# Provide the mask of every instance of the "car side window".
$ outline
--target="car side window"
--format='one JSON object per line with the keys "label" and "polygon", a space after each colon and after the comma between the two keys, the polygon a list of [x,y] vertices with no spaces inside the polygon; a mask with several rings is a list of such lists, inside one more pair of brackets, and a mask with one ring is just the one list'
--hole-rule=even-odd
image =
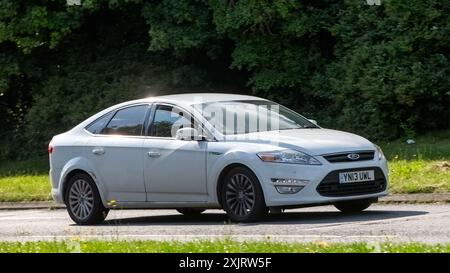
{"label": "car side window", "polygon": [[104,115],[96,120],[85,128],[88,131],[93,134],[101,134],[106,125],[114,114],[114,112],[107,113],[109,114]]}
{"label": "car side window", "polygon": [[113,118],[110,120],[108,124],[101,133],[109,135],[121,135],[138,136],[142,135],[144,124],[145,117],[148,107],[147,105],[141,105],[137,106],[134,106],[122,109],[117,111]]}
{"label": "car side window", "polygon": [[189,114],[175,107],[166,105],[158,105],[155,112],[150,132],[150,136],[163,137],[175,137],[177,130],[181,128],[186,128],[194,126],[193,120]]}

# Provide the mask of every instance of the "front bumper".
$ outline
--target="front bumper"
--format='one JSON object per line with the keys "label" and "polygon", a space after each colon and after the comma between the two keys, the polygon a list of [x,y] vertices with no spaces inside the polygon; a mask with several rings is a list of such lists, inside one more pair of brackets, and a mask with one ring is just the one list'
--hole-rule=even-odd
{"label": "front bumper", "polygon": [[[368,167],[364,168],[354,168],[341,170],[337,170],[333,171],[326,175],[324,179],[320,182],[316,189],[320,195],[328,197],[341,197],[363,195],[383,192],[387,187],[387,181],[381,168],[377,167]],[[373,170],[375,176],[373,181],[358,182],[352,183],[347,183],[341,184],[339,181],[339,172],[367,171],[368,170]]]}
{"label": "front bumper", "polygon": [[[322,165],[306,165],[275,163],[259,162],[257,169],[260,170],[257,174],[263,188],[266,205],[270,207],[295,206],[310,205],[326,203],[331,203],[348,200],[377,198],[388,194],[388,169],[386,160],[384,158],[380,160],[377,159],[357,162],[333,163],[329,163],[325,161],[321,161]],[[336,181],[339,171],[363,170],[364,169],[371,169],[375,170],[375,182],[356,182],[360,184],[340,186],[338,181]],[[297,193],[291,194],[282,194],[278,193],[272,181],[273,178],[281,178],[307,180],[308,184],[301,190]]]}

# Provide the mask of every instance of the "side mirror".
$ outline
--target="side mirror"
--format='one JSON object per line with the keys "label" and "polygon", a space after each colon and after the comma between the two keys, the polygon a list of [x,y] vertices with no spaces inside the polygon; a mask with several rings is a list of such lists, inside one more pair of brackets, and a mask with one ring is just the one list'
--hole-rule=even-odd
{"label": "side mirror", "polygon": [[203,136],[199,135],[197,130],[189,127],[190,128],[181,128],[176,131],[176,139],[179,140],[203,140],[207,139]]}
{"label": "side mirror", "polygon": [[309,121],[315,125],[319,126],[318,125],[318,122],[316,120],[312,119],[308,119],[308,121]]}

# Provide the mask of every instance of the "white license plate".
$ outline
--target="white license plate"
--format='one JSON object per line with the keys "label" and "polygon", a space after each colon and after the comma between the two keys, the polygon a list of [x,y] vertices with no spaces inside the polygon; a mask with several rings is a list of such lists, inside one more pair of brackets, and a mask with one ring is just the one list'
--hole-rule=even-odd
{"label": "white license plate", "polygon": [[372,181],[375,179],[374,176],[374,171],[372,170],[367,170],[363,171],[345,172],[343,172],[339,173],[339,182],[342,183],[365,182],[363,181]]}

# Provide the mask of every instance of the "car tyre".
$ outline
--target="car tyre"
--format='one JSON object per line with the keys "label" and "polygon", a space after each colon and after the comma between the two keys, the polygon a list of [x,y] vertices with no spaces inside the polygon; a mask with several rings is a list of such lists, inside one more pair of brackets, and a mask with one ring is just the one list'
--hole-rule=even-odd
{"label": "car tyre", "polygon": [[254,173],[248,169],[243,167],[236,167],[229,171],[224,178],[221,189],[221,194],[222,206],[231,220],[237,222],[252,222],[260,219],[267,214],[267,210],[262,189],[258,180]]}
{"label": "car tyre", "polygon": [[374,201],[373,199],[365,199],[361,200],[355,200],[340,202],[333,205],[339,210],[344,213],[356,213],[361,212],[369,207]]}
{"label": "car tyre", "polygon": [[84,173],[78,173],[71,177],[67,185],[67,189],[65,195],[65,202],[69,215],[74,222],[80,225],[87,225],[98,224],[104,221],[109,211],[110,210],[103,206],[98,190],[94,182],[90,176]]}
{"label": "car tyre", "polygon": [[180,208],[175,210],[179,211],[178,212],[184,215],[188,216],[192,216],[199,215],[205,211],[205,209],[197,208]]}

